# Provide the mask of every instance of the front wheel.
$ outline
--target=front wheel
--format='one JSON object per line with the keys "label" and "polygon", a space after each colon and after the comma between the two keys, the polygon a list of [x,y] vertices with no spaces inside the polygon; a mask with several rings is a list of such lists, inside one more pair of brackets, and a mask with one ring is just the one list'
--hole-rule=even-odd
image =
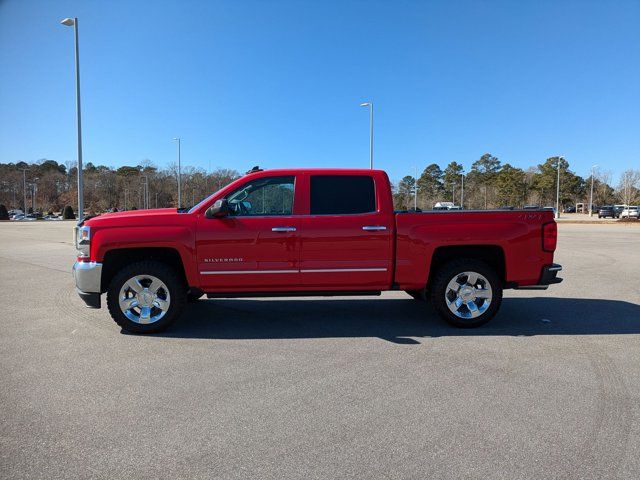
{"label": "front wheel", "polygon": [[155,261],[141,261],[126,266],[117,273],[110,282],[107,293],[107,304],[109,312],[114,320],[123,330],[134,333],[155,333],[165,329],[179,316],[183,309],[186,299],[186,289],[179,275],[168,265]]}
{"label": "front wheel", "polygon": [[502,300],[502,283],[493,269],[484,262],[473,259],[459,259],[451,262],[443,266],[436,275],[431,289],[431,300],[434,307],[442,318],[452,325],[462,328],[471,328],[480,326],[486,323],[494,317],[498,310]]}

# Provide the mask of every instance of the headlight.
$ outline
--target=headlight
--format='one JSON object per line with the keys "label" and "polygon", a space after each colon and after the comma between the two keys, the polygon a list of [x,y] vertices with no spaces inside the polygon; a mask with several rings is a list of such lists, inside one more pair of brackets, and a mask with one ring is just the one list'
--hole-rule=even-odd
{"label": "headlight", "polygon": [[85,225],[84,226],[75,228],[76,232],[75,239],[75,246],[79,253],[79,256],[89,258],[90,254],[90,227]]}

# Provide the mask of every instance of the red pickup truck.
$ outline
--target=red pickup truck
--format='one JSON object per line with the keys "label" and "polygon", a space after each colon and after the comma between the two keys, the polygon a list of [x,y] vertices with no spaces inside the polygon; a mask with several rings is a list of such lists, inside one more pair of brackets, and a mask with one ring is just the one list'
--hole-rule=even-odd
{"label": "red pickup truck", "polygon": [[505,287],[543,289],[562,280],[556,276],[562,267],[552,262],[557,239],[557,227],[550,210],[394,212],[388,175],[381,170],[331,169],[289,169],[251,172],[186,211],[171,208],[110,213],[79,222],[75,232],[78,255],[73,271],[78,293],[89,307],[100,308],[102,293],[106,293],[109,312],[118,325],[130,332],[151,333],[164,329],[178,317],[187,302],[206,297],[376,295],[385,290],[403,290],[416,300],[430,299],[439,315],[457,327],[477,327],[489,321],[498,311]]}

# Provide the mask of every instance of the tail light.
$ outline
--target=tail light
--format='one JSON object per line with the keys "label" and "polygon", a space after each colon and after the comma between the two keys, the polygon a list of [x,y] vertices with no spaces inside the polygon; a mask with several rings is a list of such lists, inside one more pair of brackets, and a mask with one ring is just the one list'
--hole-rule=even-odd
{"label": "tail light", "polygon": [[542,249],[547,252],[554,252],[556,248],[557,244],[557,226],[556,222],[551,222],[543,225],[542,230]]}

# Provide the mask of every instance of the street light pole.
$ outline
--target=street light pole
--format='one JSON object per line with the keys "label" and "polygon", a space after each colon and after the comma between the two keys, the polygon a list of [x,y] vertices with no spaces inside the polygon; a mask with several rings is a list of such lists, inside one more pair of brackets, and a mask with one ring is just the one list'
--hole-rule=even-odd
{"label": "street light pole", "polygon": [[36,204],[37,186],[37,182],[38,178],[34,178],[32,186],[32,211],[35,215],[36,209]]}
{"label": "street light pole", "polygon": [[78,30],[78,19],[77,18],[66,18],[60,22],[66,26],[73,26],[75,35],[75,59],[76,81],[77,132],[77,148],[78,152],[77,167],[78,201],[78,219],[83,221],[84,215],[83,186],[83,171],[82,148],[81,121],[80,79],[79,53]]}
{"label": "street light pole", "polygon": [[597,165],[592,165],[591,170],[591,185],[590,192],[589,211],[589,215],[591,218],[593,214],[592,210],[593,202],[593,198],[594,178],[594,169],[599,165],[595,164]]}
{"label": "street light pole", "polygon": [[24,214],[26,218],[27,212],[27,203],[26,184],[26,173],[27,169],[23,168],[23,187],[24,207]]}
{"label": "street light pole", "polygon": [[359,105],[362,107],[369,107],[370,119],[370,169],[373,169],[373,117],[373,103],[371,102],[366,102]]}
{"label": "street light pole", "polygon": [[556,219],[560,219],[560,205],[559,201],[560,197],[560,171],[561,165],[560,161],[565,159],[563,158],[565,157],[559,156],[557,162],[557,182],[556,203]]}
{"label": "street light pole", "polygon": [[464,172],[462,172],[461,175],[461,209],[464,209]]}
{"label": "street light pole", "polygon": [[148,194],[148,176],[146,175],[142,175],[143,180],[144,178],[143,187],[144,185],[143,192],[143,208],[145,209],[149,209]]}
{"label": "street light pole", "polygon": [[172,140],[177,141],[178,149],[178,208],[181,208],[181,140],[178,136]]}
{"label": "street light pole", "polygon": [[417,197],[418,185],[417,183],[418,179],[417,177],[418,173],[418,169],[416,165],[415,169],[414,184],[414,211],[417,211]]}

